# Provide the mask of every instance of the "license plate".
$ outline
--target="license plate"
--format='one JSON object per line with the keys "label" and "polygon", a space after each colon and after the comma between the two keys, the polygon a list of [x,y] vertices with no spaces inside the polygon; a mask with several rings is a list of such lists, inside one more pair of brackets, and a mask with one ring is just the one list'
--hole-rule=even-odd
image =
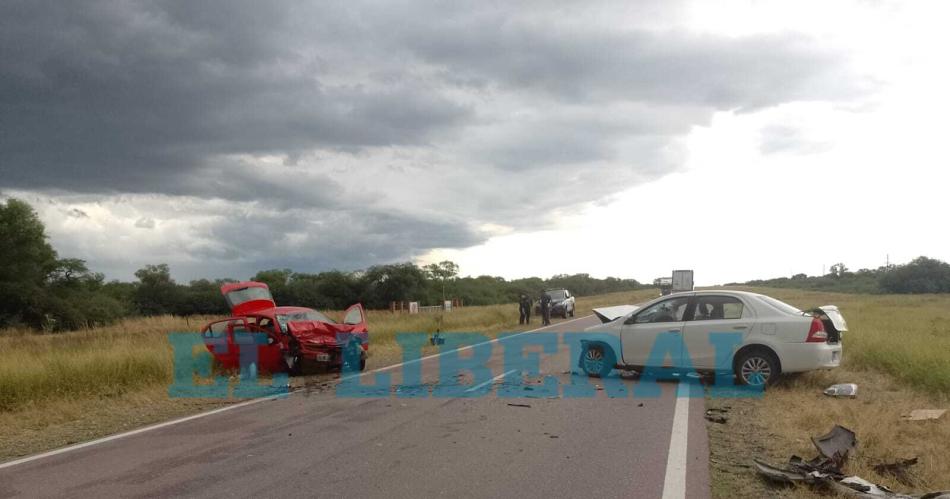
{"label": "license plate", "polygon": [[330,359],[330,355],[326,353],[320,353],[316,355],[316,360],[320,362],[328,362]]}

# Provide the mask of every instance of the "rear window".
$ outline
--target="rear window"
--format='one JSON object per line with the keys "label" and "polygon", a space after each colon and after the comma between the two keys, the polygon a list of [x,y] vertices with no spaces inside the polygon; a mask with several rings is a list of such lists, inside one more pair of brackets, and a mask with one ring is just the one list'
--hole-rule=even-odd
{"label": "rear window", "polygon": [[760,299],[772,307],[780,311],[790,314],[802,314],[802,311],[793,306],[779,300],[763,295],[759,295]]}
{"label": "rear window", "polygon": [[274,301],[268,289],[260,287],[248,287],[242,289],[234,290],[227,293],[226,298],[227,301],[232,308],[243,303],[254,300],[261,300]]}

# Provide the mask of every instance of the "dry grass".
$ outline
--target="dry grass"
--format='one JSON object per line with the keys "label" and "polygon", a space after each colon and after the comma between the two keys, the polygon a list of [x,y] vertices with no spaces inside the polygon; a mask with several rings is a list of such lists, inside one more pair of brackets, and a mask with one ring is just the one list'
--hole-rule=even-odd
{"label": "dry grass", "polygon": [[[846,472],[904,492],[950,489],[950,454],[946,451],[950,438],[950,416],[937,421],[911,422],[900,420],[901,414],[920,408],[950,408],[950,323],[946,320],[950,306],[950,296],[872,296],[755,289],[801,307],[829,304],[839,305],[849,323],[849,331],[844,338],[844,365],[837,370],[808,373],[790,378],[769,390],[762,400],[708,400],[708,406],[730,406],[730,420],[724,425],[709,423],[713,492],[716,497],[816,497],[821,494],[804,487],[782,489],[770,486],[757,477],[750,467],[752,457],[762,457],[774,464],[784,464],[792,454],[810,458],[817,454],[808,437],[824,434],[837,423],[856,432],[860,446],[846,465]],[[871,468],[875,463],[917,456],[921,462],[914,468],[918,480],[912,487],[898,483],[891,477],[877,475]],[[854,399],[833,399],[821,393],[830,384],[852,382],[859,384],[859,396]]]}

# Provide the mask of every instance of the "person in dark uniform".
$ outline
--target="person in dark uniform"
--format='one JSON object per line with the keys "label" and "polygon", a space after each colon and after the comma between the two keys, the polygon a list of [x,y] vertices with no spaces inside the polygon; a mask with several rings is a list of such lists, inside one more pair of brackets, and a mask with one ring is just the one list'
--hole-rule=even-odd
{"label": "person in dark uniform", "polygon": [[530,324],[531,305],[531,301],[525,294],[521,294],[519,302],[519,311],[520,315],[519,324]]}
{"label": "person in dark uniform", "polygon": [[545,292],[542,296],[540,300],[542,318],[542,322],[544,326],[550,325],[550,308],[551,298],[549,294]]}

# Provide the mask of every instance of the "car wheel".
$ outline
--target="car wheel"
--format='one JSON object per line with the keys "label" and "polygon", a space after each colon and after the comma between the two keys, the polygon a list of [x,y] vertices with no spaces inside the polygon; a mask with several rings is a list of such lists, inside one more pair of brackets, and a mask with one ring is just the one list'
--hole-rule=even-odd
{"label": "car wheel", "polygon": [[572,319],[575,315],[575,309],[572,305],[570,312],[570,317],[572,317]]}
{"label": "car wheel", "polygon": [[583,371],[590,377],[602,378],[607,376],[611,371],[615,364],[614,356],[611,349],[599,344],[587,345],[587,347],[582,355],[581,364]]}
{"label": "car wheel", "polygon": [[565,319],[569,318],[568,317],[568,311],[566,306],[563,310],[562,314],[562,318]]}
{"label": "car wheel", "polygon": [[778,359],[770,352],[762,349],[753,349],[742,353],[736,360],[734,370],[739,383],[745,385],[757,386],[768,385],[774,382],[780,374],[780,371]]}

